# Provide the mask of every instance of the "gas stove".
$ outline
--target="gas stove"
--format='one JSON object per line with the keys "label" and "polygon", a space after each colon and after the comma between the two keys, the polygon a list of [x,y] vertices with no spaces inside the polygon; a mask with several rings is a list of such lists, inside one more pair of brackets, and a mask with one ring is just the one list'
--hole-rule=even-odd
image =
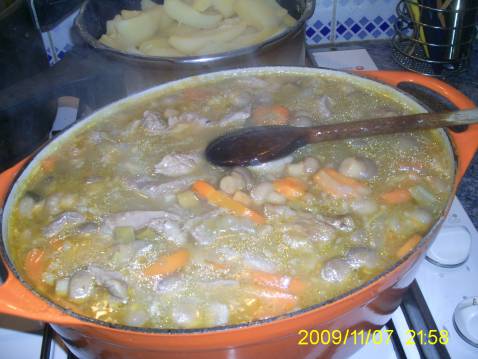
{"label": "gas stove", "polygon": [[[392,318],[382,330],[382,337],[386,338],[391,333],[390,340],[371,341],[352,356],[353,359],[432,358],[451,358],[470,359],[478,357],[478,282],[475,277],[478,272],[478,233],[459,201],[455,199],[448,216],[439,235],[427,254],[427,258],[420,266],[416,279],[405,296],[401,305],[394,313]],[[50,327],[37,322],[8,317],[0,316],[0,347],[2,351],[2,357],[12,359],[38,358],[43,359],[56,359],[75,358],[54,334]],[[447,344],[432,344],[434,332]]]}

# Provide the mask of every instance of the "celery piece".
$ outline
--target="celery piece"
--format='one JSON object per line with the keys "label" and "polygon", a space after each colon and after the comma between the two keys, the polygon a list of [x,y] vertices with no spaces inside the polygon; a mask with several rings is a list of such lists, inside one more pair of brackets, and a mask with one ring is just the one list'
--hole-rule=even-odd
{"label": "celery piece", "polygon": [[132,226],[120,226],[114,228],[113,235],[114,239],[118,242],[125,243],[131,242],[135,240],[135,236],[134,229]]}
{"label": "celery piece", "polygon": [[412,197],[413,198],[421,205],[428,207],[432,207],[437,206],[439,202],[437,198],[429,191],[424,187],[420,185],[416,185],[416,186],[411,187],[410,186],[409,191]]}
{"label": "celery piece", "polygon": [[157,238],[158,236],[157,232],[152,229],[148,227],[142,229],[136,234],[136,238],[139,240],[153,240]]}

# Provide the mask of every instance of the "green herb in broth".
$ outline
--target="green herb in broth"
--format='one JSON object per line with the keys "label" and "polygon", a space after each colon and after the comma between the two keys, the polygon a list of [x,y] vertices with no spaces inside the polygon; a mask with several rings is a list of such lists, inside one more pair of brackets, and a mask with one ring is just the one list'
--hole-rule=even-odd
{"label": "green herb in broth", "polygon": [[199,84],[190,88],[175,88],[118,110],[91,124],[63,143],[34,169],[19,193],[9,224],[9,246],[16,266],[35,288],[56,302],[86,316],[114,323],[153,328],[193,328],[236,324],[286,313],[331,299],[365,282],[392,265],[425,234],[444,208],[452,183],[452,159],[438,131],[427,131],[317,144],[302,149],[289,158],[255,168],[225,169],[210,166],[201,155],[209,140],[234,128],[253,125],[265,120],[257,117],[271,109],[292,125],[305,125],[409,113],[411,109],[390,96],[331,76],[290,74],[263,74],[256,76],[242,75]]}

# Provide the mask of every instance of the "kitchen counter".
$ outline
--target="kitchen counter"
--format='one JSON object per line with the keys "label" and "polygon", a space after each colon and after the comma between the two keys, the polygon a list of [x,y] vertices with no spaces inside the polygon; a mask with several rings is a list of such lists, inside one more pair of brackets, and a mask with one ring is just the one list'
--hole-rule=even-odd
{"label": "kitchen counter", "polygon": [[[471,219],[475,227],[478,229],[478,156],[476,153],[474,158],[463,179],[458,189],[457,195]],[[369,53],[380,70],[404,70],[392,59],[392,46],[390,40],[377,40],[373,41],[353,42],[337,43],[334,48],[341,50],[356,48],[365,48]],[[445,81],[458,89],[478,104],[478,41],[475,45],[470,66],[465,72],[445,80]],[[318,48],[331,48],[331,44],[315,47]]]}

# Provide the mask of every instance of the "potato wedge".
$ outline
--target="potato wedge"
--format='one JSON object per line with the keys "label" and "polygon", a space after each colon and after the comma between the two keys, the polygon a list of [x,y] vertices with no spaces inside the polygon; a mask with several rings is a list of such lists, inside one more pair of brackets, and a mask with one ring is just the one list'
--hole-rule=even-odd
{"label": "potato wedge", "polygon": [[144,10],[148,10],[155,7],[159,6],[160,5],[156,3],[151,0],[141,0],[141,8],[144,12]]}
{"label": "potato wedge", "polygon": [[152,37],[159,28],[159,24],[149,12],[145,12],[140,15],[127,20],[121,20],[116,22],[115,26],[117,31],[123,42],[131,46],[135,46],[148,39]]}
{"label": "potato wedge", "polygon": [[216,27],[220,22],[223,16],[219,15],[213,15],[203,14],[197,11],[190,6],[184,3],[179,0],[165,0],[164,5],[164,9],[169,16],[180,23],[197,28],[202,29],[210,29]]}
{"label": "potato wedge", "polygon": [[147,13],[152,17],[153,21],[157,22],[159,26],[159,32],[163,32],[167,30],[173,26],[176,22],[170,17],[169,17],[161,4],[156,6],[151,8],[145,11]]}
{"label": "potato wedge", "polygon": [[212,0],[212,4],[215,9],[221,13],[224,18],[228,18],[234,16],[235,12],[233,7],[235,0]]}
{"label": "potato wedge", "polygon": [[207,45],[211,43],[218,43],[230,41],[237,37],[246,29],[246,24],[236,22],[232,24],[227,23],[213,30],[202,30],[190,35],[180,36],[176,35],[169,37],[169,42],[173,47],[182,52],[191,55]]}
{"label": "potato wedge", "polygon": [[137,10],[122,10],[121,13],[121,18],[124,20],[130,19],[140,15],[142,14],[142,12]]}
{"label": "potato wedge", "polygon": [[193,9],[194,9],[199,12],[203,12],[212,6],[213,1],[211,0],[194,0],[192,5]]}
{"label": "potato wedge", "polygon": [[139,51],[147,55],[156,56],[169,57],[173,57],[184,56],[184,54],[175,49],[170,46],[166,37],[156,37],[146,41],[142,43],[139,47]]}

